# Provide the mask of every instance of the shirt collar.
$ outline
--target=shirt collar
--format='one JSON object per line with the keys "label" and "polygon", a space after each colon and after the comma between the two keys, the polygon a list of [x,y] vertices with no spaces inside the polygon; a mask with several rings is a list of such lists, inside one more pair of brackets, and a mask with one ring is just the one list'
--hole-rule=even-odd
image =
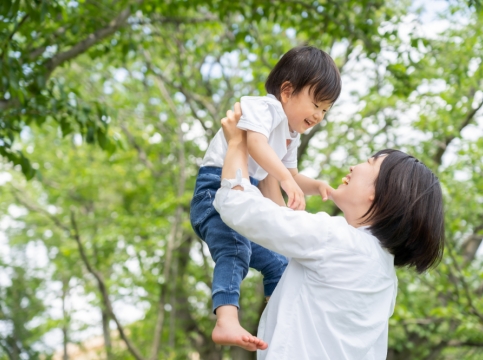
{"label": "shirt collar", "polygon": [[356,229],[367,233],[372,235],[372,233],[370,229],[370,225],[364,225],[366,226],[361,226],[356,228]]}

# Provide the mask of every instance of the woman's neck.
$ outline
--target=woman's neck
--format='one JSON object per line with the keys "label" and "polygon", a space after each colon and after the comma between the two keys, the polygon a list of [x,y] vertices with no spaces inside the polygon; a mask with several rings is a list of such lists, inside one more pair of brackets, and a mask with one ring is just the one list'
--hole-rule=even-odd
{"label": "woman's neck", "polygon": [[367,216],[364,216],[366,212],[344,212],[344,217],[349,225],[350,225],[356,228],[363,226],[370,226],[371,224],[370,222],[366,222],[363,220],[367,219]]}

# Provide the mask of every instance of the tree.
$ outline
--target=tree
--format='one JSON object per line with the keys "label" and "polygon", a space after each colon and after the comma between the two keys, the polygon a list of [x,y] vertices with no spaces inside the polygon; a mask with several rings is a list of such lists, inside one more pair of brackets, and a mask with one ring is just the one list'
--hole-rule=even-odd
{"label": "tree", "polygon": [[[188,358],[196,353],[203,359],[221,359],[224,353],[240,359],[253,358],[253,354],[215,346],[210,337],[214,316],[209,312],[212,264],[206,249],[190,228],[188,212],[197,168],[209,140],[219,128],[219,117],[242,95],[262,94],[264,80],[278,59],[288,48],[307,41],[330,52],[341,70],[345,85],[358,76],[354,92],[339,100],[322,124],[303,136],[299,154],[300,165],[336,185],[349,166],[383,147],[398,147],[413,153],[439,174],[445,190],[448,250],[439,268],[421,277],[401,269],[399,295],[390,330],[390,358],[399,359],[462,357],[481,348],[481,261],[475,255],[481,241],[481,138],[467,137],[467,130],[479,131],[481,91],[481,13],[465,4],[454,3],[442,15],[450,25],[437,39],[418,32],[422,27],[407,19],[418,16],[409,3],[373,1],[321,2],[282,1],[232,2],[204,1],[148,3],[140,2],[8,2],[3,5],[2,40],[2,136],[3,171],[13,178],[2,187],[0,206],[6,215],[12,203],[24,211],[8,218],[22,227],[7,226],[8,248],[23,255],[34,242],[47,252],[43,272],[32,271],[26,256],[19,265],[2,256],[5,271],[24,268],[24,282],[18,284],[39,304],[29,316],[42,324],[17,337],[23,354],[50,354],[44,335],[60,330],[64,344],[83,341],[82,332],[96,327],[104,338],[103,359]],[[242,323],[254,333],[263,304],[260,276],[251,271],[242,288]],[[61,314],[53,315],[46,300],[33,291],[35,280],[49,291],[55,288]],[[308,200],[308,209],[336,214],[338,209],[314,197]],[[89,307],[92,319],[80,318],[73,297],[78,295]],[[1,305],[16,304],[9,286],[2,285]],[[29,321],[10,309],[7,322],[21,324]],[[127,321],[125,308],[138,311],[138,321]],[[413,32],[406,38],[398,33],[413,24]],[[20,171],[30,176],[36,176],[28,183]],[[88,323],[96,318],[97,326]]]}

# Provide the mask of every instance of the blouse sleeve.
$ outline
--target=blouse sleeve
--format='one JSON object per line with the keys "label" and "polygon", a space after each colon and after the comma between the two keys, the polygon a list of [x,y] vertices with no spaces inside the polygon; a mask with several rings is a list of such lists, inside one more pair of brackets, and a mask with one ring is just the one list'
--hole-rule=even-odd
{"label": "blouse sleeve", "polygon": [[231,228],[252,241],[266,248],[291,258],[304,259],[314,258],[321,245],[328,240],[331,235],[331,217],[325,213],[310,214],[304,211],[294,211],[288,208],[278,206],[270,200],[263,197],[259,190],[245,179],[241,182],[245,191],[231,190],[231,187],[236,185],[233,180],[223,180],[222,187],[218,190],[214,202],[214,206],[219,213],[223,221]]}

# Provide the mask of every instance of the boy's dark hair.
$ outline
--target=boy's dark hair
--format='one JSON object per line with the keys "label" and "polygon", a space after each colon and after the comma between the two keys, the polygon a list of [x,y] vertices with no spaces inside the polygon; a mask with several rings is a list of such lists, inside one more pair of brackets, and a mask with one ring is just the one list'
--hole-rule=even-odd
{"label": "boy's dark hair", "polygon": [[422,163],[412,156],[400,151],[390,149],[386,149],[376,153],[372,158],[376,159],[381,156],[385,156],[381,164],[380,171],[375,183],[375,198],[370,208],[364,216],[368,216],[363,223],[371,223],[370,229],[373,235],[377,237],[383,247],[395,256],[394,265],[399,266],[414,266],[419,273],[423,272],[433,266],[438,264],[442,257],[444,248],[444,221],[442,192],[438,178]]}
{"label": "boy's dark hair", "polygon": [[328,101],[334,103],[340,95],[341,89],[341,80],[339,70],[331,57],[323,51],[314,47],[308,46],[298,46],[285,53],[270,73],[265,84],[266,92],[273,95],[279,100],[281,99],[280,95],[283,90],[281,85],[289,81],[293,88],[293,95],[298,94],[304,87],[309,86],[309,89],[316,102]]}

